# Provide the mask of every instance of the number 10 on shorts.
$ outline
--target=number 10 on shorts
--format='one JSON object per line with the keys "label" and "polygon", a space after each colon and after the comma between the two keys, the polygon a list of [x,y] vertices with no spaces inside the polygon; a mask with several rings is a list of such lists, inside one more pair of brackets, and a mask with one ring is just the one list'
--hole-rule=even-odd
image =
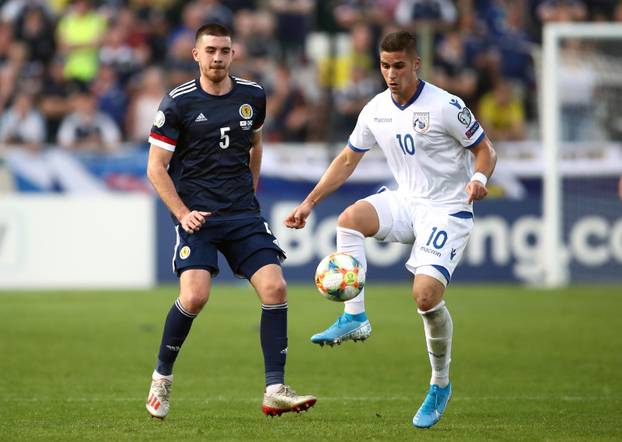
{"label": "number 10 on shorts", "polygon": [[448,238],[447,234],[444,230],[440,230],[436,227],[434,227],[427,241],[426,246],[432,245],[435,249],[441,249],[445,244]]}

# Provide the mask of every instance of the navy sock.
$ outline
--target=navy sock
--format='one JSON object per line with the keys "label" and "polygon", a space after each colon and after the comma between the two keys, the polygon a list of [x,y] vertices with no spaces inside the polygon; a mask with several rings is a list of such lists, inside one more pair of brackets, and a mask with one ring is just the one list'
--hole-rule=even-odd
{"label": "navy sock", "polygon": [[262,304],[262,312],[260,330],[260,336],[264,359],[266,386],[275,384],[284,383],[284,370],[285,366],[288,342],[287,333],[287,302],[282,304],[268,305]]}
{"label": "navy sock", "polygon": [[156,370],[159,374],[167,376],[172,374],[172,369],[180,349],[190,330],[191,326],[196,314],[192,314],[184,310],[178,298],[171,308],[166,318],[158,359],[158,364]]}

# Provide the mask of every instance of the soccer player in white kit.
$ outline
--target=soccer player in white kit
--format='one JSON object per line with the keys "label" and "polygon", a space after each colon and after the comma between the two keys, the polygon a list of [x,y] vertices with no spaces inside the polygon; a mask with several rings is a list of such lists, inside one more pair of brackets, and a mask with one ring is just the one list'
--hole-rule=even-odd
{"label": "soccer player in white kit", "polygon": [[[314,188],[300,205],[289,214],[284,223],[291,228],[303,228],[313,208],[318,202],[341,186],[352,173],[366,151],[379,146],[385,154],[390,168],[398,184],[398,190],[379,193],[358,201],[343,211],[338,218],[337,237],[337,251],[352,254],[366,267],[364,239],[370,237],[386,241],[414,244],[405,268],[415,275],[412,293],[423,321],[432,374],[427,395],[412,421],[416,428],[429,428],[438,422],[451,396],[452,387],[448,377],[453,327],[450,315],[443,299],[444,292],[454,270],[461,258],[473,227],[472,201],[483,199],[487,194],[486,184],[493,171],[496,161],[496,153],[477,120],[461,99],[417,77],[420,60],[417,53],[415,36],[400,30],[384,37],[380,46],[380,68],[388,89],[374,97],[361,112],[347,146],[333,161]],[[311,337],[314,343],[331,345],[348,340],[363,340],[370,336],[371,326],[365,312],[364,295],[362,291],[359,296],[345,303],[345,312],[330,328]]]}

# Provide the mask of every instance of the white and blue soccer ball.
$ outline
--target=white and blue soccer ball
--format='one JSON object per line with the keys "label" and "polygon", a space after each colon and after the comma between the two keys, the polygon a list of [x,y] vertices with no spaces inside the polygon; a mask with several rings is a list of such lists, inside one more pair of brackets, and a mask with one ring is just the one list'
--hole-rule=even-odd
{"label": "white and blue soccer ball", "polygon": [[321,260],[316,270],[315,277],[316,286],[322,295],[329,300],[343,302],[355,298],[363,288],[365,283],[365,272],[362,265],[357,259],[350,255],[345,253],[334,253],[327,256]]}

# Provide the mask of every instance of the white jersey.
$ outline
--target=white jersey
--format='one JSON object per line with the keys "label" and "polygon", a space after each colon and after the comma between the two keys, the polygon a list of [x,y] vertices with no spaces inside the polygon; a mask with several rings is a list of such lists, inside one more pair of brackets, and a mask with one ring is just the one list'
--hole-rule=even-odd
{"label": "white jersey", "polygon": [[377,145],[384,151],[390,169],[399,186],[398,191],[438,206],[465,208],[467,197],[465,189],[472,175],[472,159],[468,149],[481,141],[485,134],[475,117],[459,98],[442,89],[421,80],[413,98],[403,106],[394,101],[389,89],[375,96],[362,110],[348,144],[355,151],[364,152]]}

